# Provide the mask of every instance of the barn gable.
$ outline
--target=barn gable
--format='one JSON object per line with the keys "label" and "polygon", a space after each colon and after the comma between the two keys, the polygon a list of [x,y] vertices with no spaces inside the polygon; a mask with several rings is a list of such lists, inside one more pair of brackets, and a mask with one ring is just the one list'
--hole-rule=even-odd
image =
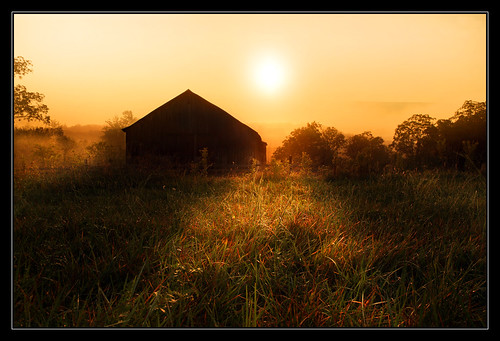
{"label": "barn gable", "polygon": [[145,159],[152,160],[167,160],[172,163],[186,163],[197,160],[200,155],[200,149],[208,148],[210,162],[216,166],[247,165],[253,157],[263,164],[266,162],[266,145],[258,133],[223,110],[188,89],[184,92],[156,109],[133,124],[123,129],[126,134],[126,145],[127,163],[135,163]]}

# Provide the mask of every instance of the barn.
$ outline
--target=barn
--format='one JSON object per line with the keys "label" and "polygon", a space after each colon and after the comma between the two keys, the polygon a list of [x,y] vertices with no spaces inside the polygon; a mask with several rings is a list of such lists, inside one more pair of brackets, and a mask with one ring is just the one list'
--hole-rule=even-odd
{"label": "barn", "polygon": [[128,127],[122,129],[126,134],[126,159],[128,164],[147,163],[167,163],[173,165],[180,165],[189,163],[200,159],[202,149],[207,148],[209,162],[215,167],[247,166],[255,158],[261,165],[266,163],[266,144],[257,132],[241,122],[222,109],[189,90],[184,92],[154,110]]}

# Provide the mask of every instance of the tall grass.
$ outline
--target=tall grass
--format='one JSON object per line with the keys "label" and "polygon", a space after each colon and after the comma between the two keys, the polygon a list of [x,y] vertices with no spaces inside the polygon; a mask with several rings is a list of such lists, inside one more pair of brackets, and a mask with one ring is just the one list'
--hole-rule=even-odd
{"label": "tall grass", "polygon": [[213,177],[191,175],[173,176],[166,173],[126,170],[83,170],[14,179],[14,327],[42,326],[179,327],[359,327],[484,327],[486,323],[486,190],[483,177],[463,173],[420,173],[365,179],[328,180],[309,174],[279,173],[276,169],[269,173],[254,171],[246,175]]}

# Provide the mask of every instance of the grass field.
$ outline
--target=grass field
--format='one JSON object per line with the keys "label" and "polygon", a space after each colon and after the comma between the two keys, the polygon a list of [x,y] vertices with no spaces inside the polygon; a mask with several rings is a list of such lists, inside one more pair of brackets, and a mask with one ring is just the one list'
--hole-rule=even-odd
{"label": "grass field", "polygon": [[173,176],[166,173],[123,169],[79,169],[14,177],[13,248],[13,327],[150,327],[485,327],[487,322],[486,182],[482,175],[454,172],[430,172],[387,175],[369,179],[328,179],[314,175],[253,172],[234,176]]}

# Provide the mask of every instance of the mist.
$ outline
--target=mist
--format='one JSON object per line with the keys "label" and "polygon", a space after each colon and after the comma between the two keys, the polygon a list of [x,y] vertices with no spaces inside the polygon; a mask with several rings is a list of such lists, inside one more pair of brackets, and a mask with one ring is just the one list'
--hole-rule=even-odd
{"label": "mist", "polygon": [[40,170],[72,167],[91,164],[95,161],[89,149],[93,145],[99,143],[103,134],[102,130],[104,126],[100,125],[78,125],[70,126],[62,125],[49,127],[35,126],[37,125],[22,124],[24,125],[14,127],[13,152],[13,166],[15,171],[33,171]]}

